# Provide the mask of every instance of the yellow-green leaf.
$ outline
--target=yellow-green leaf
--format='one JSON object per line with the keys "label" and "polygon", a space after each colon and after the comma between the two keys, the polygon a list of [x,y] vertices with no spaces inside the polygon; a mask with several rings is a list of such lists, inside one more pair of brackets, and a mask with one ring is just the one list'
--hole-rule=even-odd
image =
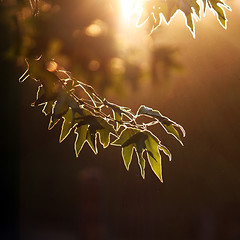
{"label": "yellow-green leaf", "polygon": [[111,143],[111,145],[120,146],[122,147],[122,155],[124,163],[125,166],[128,171],[129,169],[129,167],[132,160],[133,150],[134,147],[136,147],[136,144],[133,142],[127,145],[126,144],[127,141],[136,134],[142,132],[138,129],[132,128],[125,128],[121,133],[118,139]]}
{"label": "yellow-green leaf", "polygon": [[59,99],[56,103],[54,107],[54,110],[53,115],[56,117],[60,117],[60,118],[68,111],[69,107],[68,102],[67,104],[66,99],[61,99],[63,98]]}
{"label": "yellow-green leaf", "polygon": [[174,122],[168,118],[162,115],[158,110],[154,110],[151,108],[150,108],[143,105],[138,109],[137,115],[145,115],[157,119],[167,133],[173,135],[183,146],[179,133],[175,127],[178,127],[181,131],[183,135],[184,138],[185,134],[185,131],[182,126]]}
{"label": "yellow-green leaf", "polygon": [[175,125],[171,124],[170,125],[164,124],[160,122],[160,123],[166,131],[167,133],[172,135],[173,136],[183,145],[183,143],[180,138],[180,136],[178,132],[174,126],[176,126],[180,128],[181,130],[181,126],[175,123],[173,124]]}
{"label": "yellow-green leaf", "polygon": [[54,105],[54,102],[53,101],[49,101],[46,103],[45,104],[42,110],[42,111],[45,115],[46,116],[52,113],[52,109]]}
{"label": "yellow-green leaf", "polygon": [[142,149],[138,152],[137,148],[136,150],[136,154],[138,159],[138,164],[140,168],[142,178],[145,179],[145,158],[144,160],[143,155],[144,149]]}
{"label": "yellow-green leaf", "polygon": [[88,129],[88,125],[82,125],[84,126],[80,126],[75,129],[75,132],[77,135],[74,146],[76,155],[78,157],[79,154],[86,140],[87,133]]}
{"label": "yellow-green leaf", "polygon": [[170,162],[172,160],[172,156],[170,152],[167,148],[168,147],[163,146],[165,145],[159,144],[159,149],[162,151],[168,156]]}
{"label": "yellow-green leaf", "polygon": [[131,144],[126,147],[122,148],[122,155],[124,163],[125,166],[128,171],[131,163],[133,153],[134,145],[135,144]]}
{"label": "yellow-green leaf", "polygon": [[99,135],[100,141],[104,148],[108,147],[108,146],[110,142],[110,133],[114,134],[115,136],[116,134],[116,132],[111,124],[110,125],[107,121],[100,117],[97,117],[95,118],[98,122],[103,128],[95,130],[99,133]]}
{"label": "yellow-green leaf", "polygon": [[146,130],[141,130],[133,128],[127,128],[122,131],[119,137],[119,139],[115,140],[112,145],[122,146],[122,156],[127,170],[129,170],[129,167],[132,160],[133,150],[135,148],[139,166],[140,168],[142,177],[145,178],[145,160],[143,154],[146,150],[147,154],[148,161],[153,171],[162,183],[163,180],[162,175],[161,157],[159,151],[159,149],[163,151],[167,155],[171,158],[171,155],[167,148],[160,144],[160,142],[157,137],[153,135],[150,131]]}
{"label": "yellow-green leaf", "polygon": [[158,144],[155,138],[149,131],[148,134],[147,132],[148,137],[145,141],[147,151],[147,155],[149,163],[153,171],[160,180],[162,182],[163,182],[162,173],[161,157],[159,153],[158,148],[159,142]]}
{"label": "yellow-green leaf", "polygon": [[96,134],[90,131],[88,127],[87,135],[86,136],[87,142],[88,144],[95,154],[99,153],[98,152],[96,141]]}
{"label": "yellow-green leaf", "polygon": [[71,131],[73,126],[72,123],[72,111],[70,107],[67,112],[63,117],[64,119],[61,130],[59,142],[61,143],[69,134]]}

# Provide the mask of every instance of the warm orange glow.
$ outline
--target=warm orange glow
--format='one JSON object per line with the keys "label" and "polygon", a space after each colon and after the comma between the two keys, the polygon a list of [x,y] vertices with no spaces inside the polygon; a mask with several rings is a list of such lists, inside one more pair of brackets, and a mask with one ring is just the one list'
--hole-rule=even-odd
{"label": "warm orange glow", "polygon": [[88,65],[88,67],[90,71],[97,71],[100,67],[100,62],[96,60],[91,60]]}
{"label": "warm orange glow", "polygon": [[98,36],[103,35],[107,33],[108,29],[108,28],[105,22],[102,21],[98,19],[97,19],[89,25],[85,30],[85,34],[88,36],[93,37],[100,37]]}
{"label": "warm orange glow", "polygon": [[100,26],[97,24],[94,23],[92,24],[87,27],[85,32],[87,36],[93,37],[97,37],[101,35],[102,31]]}
{"label": "warm orange glow", "polygon": [[54,61],[53,60],[51,61],[46,63],[46,68],[49,72],[53,72],[57,70],[58,64]]}

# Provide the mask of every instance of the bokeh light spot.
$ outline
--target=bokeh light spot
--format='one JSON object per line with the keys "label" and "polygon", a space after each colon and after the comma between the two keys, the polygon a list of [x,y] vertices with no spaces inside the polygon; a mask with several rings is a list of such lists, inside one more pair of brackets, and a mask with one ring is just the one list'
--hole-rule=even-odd
{"label": "bokeh light spot", "polygon": [[58,67],[58,65],[55,61],[51,60],[53,61],[50,61],[46,63],[46,67],[47,71],[52,72],[56,71]]}
{"label": "bokeh light spot", "polygon": [[108,28],[106,23],[98,19],[96,19],[93,23],[86,27],[85,32],[86,35],[92,37],[100,37],[98,36],[103,35],[107,33]]}
{"label": "bokeh light spot", "polygon": [[100,67],[100,62],[96,60],[91,60],[88,65],[88,67],[90,71],[97,71]]}

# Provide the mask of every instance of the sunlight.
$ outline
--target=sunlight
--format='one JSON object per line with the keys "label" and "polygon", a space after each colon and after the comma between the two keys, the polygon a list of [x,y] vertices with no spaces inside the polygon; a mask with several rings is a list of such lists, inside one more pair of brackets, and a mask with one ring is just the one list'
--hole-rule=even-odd
{"label": "sunlight", "polygon": [[124,20],[128,21],[132,15],[137,13],[138,14],[142,13],[141,12],[141,3],[145,0],[120,0],[122,15]]}

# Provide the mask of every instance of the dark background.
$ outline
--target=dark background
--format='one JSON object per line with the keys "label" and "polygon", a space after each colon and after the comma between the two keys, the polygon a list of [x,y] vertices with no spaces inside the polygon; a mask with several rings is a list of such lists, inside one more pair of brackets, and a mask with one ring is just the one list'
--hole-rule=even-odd
{"label": "dark background", "polygon": [[[181,70],[177,70],[166,62],[159,66],[169,74],[162,76],[151,74],[144,81],[134,81],[130,84],[126,76],[121,81],[126,87],[126,92],[120,94],[114,86],[112,75],[107,72],[104,62],[120,53],[112,42],[113,38],[111,34],[102,39],[95,40],[83,39],[79,50],[86,48],[92,49],[99,43],[103,52],[91,50],[101,59],[102,67],[97,74],[105,77],[97,82],[98,90],[111,101],[130,107],[135,111],[142,104],[158,109],[165,115],[184,126],[187,133],[183,147],[172,137],[167,135],[158,127],[154,127],[154,132],[171,151],[173,156],[172,162],[168,162],[167,158],[163,158],[163,169],[164,183],[162,184],[147,165],[145,181],[141,177],[135,155],[128,173],[125,169],[119,148],[113,146],[103,150],[100,145],[97,157],[86,144],[77,160],[73,148],[74,138],[73,134],[59,145],[58,140],[60,125],[48,132],[47,128],[49,119],[41,113],[41,108],[31,108],[30,104],[34,101],[36,85],[31,79],[22,84],[17,81],[24,69],[14,57],[5,57],[6,49],[14,47],[16,57],[24,54],[15,45],[20,42],[14,21],[15,12],[4,19],[5,9],[1,8],[1,52],[4,53],[1,58],[2,104],[2,135],[1,180],[2,218],[1,239],[46,240],[50,239],[69,240],[75,239],[98,240],[102,239],[125,240],[157,239],[166,240],[176,239],[205,240],[240,240],[240,160],[239,156],[240,114],[240,86],[239,3],[235,1],[228,1],[234,11],[228,14],[229,19],[227,31],[221,28],[215,18],[210,13],[196,25],[196,39],[194,40],[184,25],[182,16],[176,16],[171,25],[163,27],[151,37],[163,49],[177,49],[174,58],[181,66]],[[83,17],[76,20],[72,6],[63,1],[58,2],[64,6],[55,23],[40,16],[42,21],[37,29],[39,34],[30,35],[38,43],[28,51],[29,55],[37,55],[53,37],[61,39],[65,44],[60,56],[69,56],[68,65],[73,68],[73,64],[79,64],[83,70],[77,75],[89,76],[94,87],[95,74],[85,71],[89,53],[76,54],[68,31],[76,26]],[[82,19],[79,29],[84,29],[96,16],[112,23],[111,29],[115,29],[118,16],[111,17],[96,15],[99,9],[91,8],[95,11],[84,23]],[[106,87],[100,83],[108,78]]]}

